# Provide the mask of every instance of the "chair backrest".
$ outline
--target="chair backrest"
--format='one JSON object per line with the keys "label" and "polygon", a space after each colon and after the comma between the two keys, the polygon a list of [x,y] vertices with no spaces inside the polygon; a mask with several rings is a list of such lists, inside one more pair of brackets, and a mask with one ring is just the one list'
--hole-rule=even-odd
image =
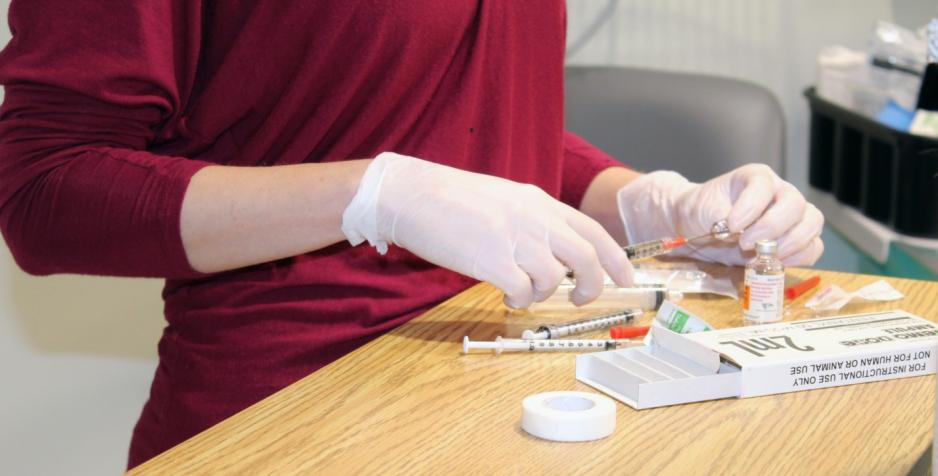
{"label": "chair backrest", "polygon": [[622,67],[592,66],[571,66],[566,69],[566,127],[638,171],[675,170],[695,181],[702,181],[752,161],[765,163],[782,175],[784,171],[784,117],[778,101],[767,89],[745,81],[710,76]]}

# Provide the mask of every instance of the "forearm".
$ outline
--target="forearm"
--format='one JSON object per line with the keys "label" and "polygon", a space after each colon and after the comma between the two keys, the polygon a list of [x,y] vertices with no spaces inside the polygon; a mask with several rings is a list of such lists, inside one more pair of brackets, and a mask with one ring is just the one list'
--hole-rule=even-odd
{"label": "forearm", "polygon": [[343,211],[354,195],[361,177],[370,162],[366,160],[349,161],[267,167],[241,167],[213,166],[202,169],[192,177],[183,202],[180,221],[182,242],[191,266],[199,272],[217,272],[297,255],[329,246],[345,239],[340,227]]}
{"label": "forearm", "polygon": [[590,183],[583,197],[579,210],[599,222],[617,242],[624,245],[627,241],[618,209],[616,197],[618,190],[642,174],[638,172],[622,167],[610,167],[599,173]]}

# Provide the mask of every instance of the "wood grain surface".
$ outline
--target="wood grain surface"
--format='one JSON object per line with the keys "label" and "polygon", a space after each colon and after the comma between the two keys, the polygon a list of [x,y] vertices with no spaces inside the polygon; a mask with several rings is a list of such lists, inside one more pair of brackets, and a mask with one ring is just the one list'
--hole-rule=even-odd
{"label": "wood grain surface", "polygon": [[[615,434],[598,442],[558,443],[533,438],[520,428],[521,402],[525,396],[550,390],[596,391],[574,379],[574,354],[461,354],[461,339],[466,335],[479,340],[519,336],[522,330],[546,321],[561,322],[586,315],[575,311],[545,316],[511,312],[501,304],[500,292],[482,283],[449,300],[416,319],[136,468],[131,474],[466,474],[516,473],[547,474],[906,474],[932,441],[934,418],[934,375],[744,399],[729,399],[638,411],[618,402]],[[900,308],[931,320],[938,320],[938,282],[886,279],[907,296],[899,302],[847,306],[841,314]],[[787,271],[790,283],[819,273],[822,286],[789,303],[786,321],[813,317],[802,304],[819,289],[835,283],[851,291],[880,277],[798,269]],[[721,297],[687,297],[681,304],[720,328],[742,325],[740,302]],[[738,284],[741,270],[712,267],[713,274],[730,273]],[[653,315],[646,312],[643,322],[648,323]],[[587,337],[606,337],[600,332]]]}

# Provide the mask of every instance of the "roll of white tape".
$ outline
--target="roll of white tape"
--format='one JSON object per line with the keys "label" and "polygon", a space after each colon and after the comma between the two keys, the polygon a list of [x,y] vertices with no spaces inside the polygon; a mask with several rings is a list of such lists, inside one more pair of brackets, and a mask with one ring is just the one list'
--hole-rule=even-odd
{"label": "roll of white tape", "polygon": [[607,397],[593,393],[573,391],[560,391],[536,394],[526,397],[523,401],[522,429],[537,437],[554,441],[589,441],[606,437],[614,431],[616,412],[614,402]]}

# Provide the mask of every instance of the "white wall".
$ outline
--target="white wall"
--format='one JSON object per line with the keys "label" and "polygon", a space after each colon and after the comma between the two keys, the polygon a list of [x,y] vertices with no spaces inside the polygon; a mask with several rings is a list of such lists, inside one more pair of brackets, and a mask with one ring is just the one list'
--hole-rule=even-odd
{"label": "white wall", "polygon": [[81,475],[120,474],[126,463],[126,453],[132,427],[147,396],[150,381],[156,364],[155,349],[162,325],[160,283],[155,280],[128,280],[67,276],[44,278],[29,277],[17,269],[5,247],[0,247],[0,373],[3,383],[0,387],[0,474],[58,474]]}
{"label": "white wall", "polygon": [[127,448],[132,427],[147,396],[150,381],[156,365],[155,351],[162,324],[159,281],[62,276],[38,278],[25,275],[15,265],[5,247],[0,247],[0,378],[0,474],[64,474],[77,475],[118,474],[125,468]]}

